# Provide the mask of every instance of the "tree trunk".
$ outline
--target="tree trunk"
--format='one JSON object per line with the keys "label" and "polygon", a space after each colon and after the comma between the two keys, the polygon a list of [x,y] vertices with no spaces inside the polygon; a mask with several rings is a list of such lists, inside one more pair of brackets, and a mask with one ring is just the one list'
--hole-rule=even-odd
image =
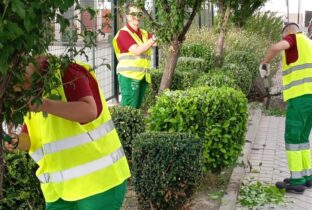
{"label": "tree trunk", "polygon": [[165,67],[158,93],[159,96],[165,89],[170,88],[175,70],[176,66],[180,51],[181,44],[179,40],[178,42],[178,39],[176,39],[172,41],[170,45]]}
{"label": "tree trunk", "polygon": [[222,57],[224,41],[227,27],[228,21],[230,16],[230,12],[231,12],[230,6],[227,6],[225,13],[223,17],[223,21],[222,21],[219,34],[217,39],[216,48],[216,58],[215,63],[217,67],[220,67],[222,63]]}

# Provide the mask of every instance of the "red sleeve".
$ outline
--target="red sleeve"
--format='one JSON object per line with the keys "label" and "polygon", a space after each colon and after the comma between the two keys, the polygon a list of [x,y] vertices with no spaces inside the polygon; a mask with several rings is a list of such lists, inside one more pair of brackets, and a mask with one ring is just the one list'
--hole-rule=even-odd
{"label": "red sleeve", "polygon": [[153,34],[152,33],[148,33],[148,39],[152,38]]}
{"label": "red sleeve", "polygon": [[119,33],[118,37],[117,38],[117,43],[119,47],[121,53],[126,53],[128,52],[130,47],[135,44],[138,44],[135,41],[127,31],[121,30]]}
{"label": "red sleeve", "polygon": [[22,133],[27,133],[28,135],[28,129],[26,124],[23,124],[22,129]]}
{"label": "red sleeve", "polygon": [[67,69],[64,73],[64,75],[62,79],[63,81],[65,94],[68,101],[77,101],[83,97],[88,96],[93,96],[93,93],[91,88],[90,87],[88,78],[85,71],[82,66],[75,64],[69,64],[68,68]]}
{"label": "red sleeve", "polygon": [[295,34],[291,34],[287,35],[285,38],[284,36],[284,40],[288,42],[290,44],[290,48],[288,49],[294,48],[292,47],[296,46],[296,38]]}
{"label": "red sleeve", "polygon": [[287,66],[288,65],[292,63],[297,61],[298,59],[298,52],[296,40],[296,35],[294,34],[290,34],[285,37],[284,36],[284,40],[288,42],[290,45],[290,47],[289,48],[285,50],[286,62]]}

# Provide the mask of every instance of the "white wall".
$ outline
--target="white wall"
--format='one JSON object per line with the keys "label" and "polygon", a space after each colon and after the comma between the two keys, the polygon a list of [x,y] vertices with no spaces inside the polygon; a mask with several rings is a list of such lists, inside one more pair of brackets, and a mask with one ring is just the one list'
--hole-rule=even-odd
{"label": "white wall", "polygon": [[[304,26],[305,15],[305,11],[312,11],[312,1],[310,0],[288,0],[289,6],[289,11],[290,21],[298,23],[298,10],[299,12],[299,24],[300,26]],[[277,14],[283,16],[287,17],[287,3],[286,5],[287,0],[269,0],[264,6],[261,10],[264,11],[270,11],[277,12]]]}

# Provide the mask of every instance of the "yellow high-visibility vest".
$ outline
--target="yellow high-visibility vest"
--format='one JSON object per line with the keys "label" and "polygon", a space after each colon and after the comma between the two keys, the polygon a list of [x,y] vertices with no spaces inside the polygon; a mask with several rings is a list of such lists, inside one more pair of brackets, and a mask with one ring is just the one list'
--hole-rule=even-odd
{"label": "yellow high-visibility vest", "polygon": [[282,60],[283,78],[283,97],[284,101],[293,98],[307,94],[312,94],[312,41],[302,34],[296,34],[296,38],[298,54],[298,59],[294,62],[288,65],[287,66],[285,52],[283,52]]}
{"label": "yellow high-visibility vest", "polygon": [[[53,202],[61,198],[67,201],[73,201],[85,198],[108,190],[124,182],[130,175],[128,164],[123,149],[107,106],[106,101],[98,86],[103,108],[97,119],[91,122],[82,125],[77,122],[67,120],[50,114],[45,118],[42,113],[30,113],[31,118],[25,116],[25,122],[27,126],[31,142],[29,153],[39,166],[36,174],[41,183],[41,187],[46,202]],[[62,101],[66,101],[63,86],[59,86],[56,91],[62,96]],[[84,65],[88,71],[90,66]]]}
{"label": "yellow high-visibility vest", "polygon": [[126,77],[138,80],[142,80],[145,76],[146,82],[151,83],[150,69],[150,65],[151,49],[147,50],[146,52],[139,56],[136,55],[130,52],[126,53],[120,53],[120,50],[117,43],[117,38],[121,30],[127,31],[135,41],[138,45],[142,45],[144,43],[148,40],[148,33],[144,30],[140,29],[142,34],[142,40],[134,33],[129,30],[128,27],[125,26],[117,33],[113,40],[113,45],[117,59],[118,59],[117,72],[118,73]]}

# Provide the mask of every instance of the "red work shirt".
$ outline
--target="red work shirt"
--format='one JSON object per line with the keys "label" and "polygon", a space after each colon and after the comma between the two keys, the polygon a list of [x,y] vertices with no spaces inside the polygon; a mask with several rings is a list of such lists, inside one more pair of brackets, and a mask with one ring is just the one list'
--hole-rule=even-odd
{"label": "red work shirt", "polygon": [[[119,34],[117,38],[117,43],[121,53],[128,53],[129,51],[129,49],[132,45],[137,44],[136,42],[128,32],[124,30],[120,30]],[[137,30],[137,31],[132,28],[129,24],[126,24],[126,26],[130,31],[134,33],[142,40],[142,33],[140,29]],[[150,39],[152,36],[153,35],[149,33],[148,35],[148,39]]]}
{"label": "red work shirt", "polygon": [[286,51],[285,49],[285,54],[287,66],[288,65],[292,63],[297,61],[298,57],[298,52],[296,38],[295,34],[289,34],[283,39],[288,42],[290,46]]}
{"label": "red work shirt", "polygon": [[[80,98],[88,96],[93,96],[95,100],[97,108],[97,117],[99,116],[102,110],[102,105],[98,88],[98,86],[97,82],[91,74],[85,71],[84,67],[83,67],[77,64],[71,63],[68,67],[66,71],[64,73],[62,80],[65,94],[67,101],[71,102],[74,101],[78,101]],[[28,131],[26,125],[24,125],[22,129],[22,132],[28,133]]]}

